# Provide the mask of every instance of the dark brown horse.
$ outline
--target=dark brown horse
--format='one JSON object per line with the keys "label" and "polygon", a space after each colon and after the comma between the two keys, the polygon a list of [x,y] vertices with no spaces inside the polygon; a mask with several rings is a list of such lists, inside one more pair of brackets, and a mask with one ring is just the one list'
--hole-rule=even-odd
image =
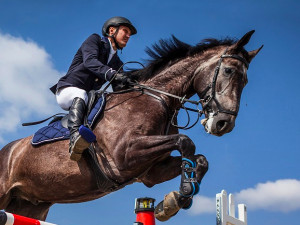
{"label": "dark brown horse", "polygon": [[[107,103],[103,117],[93,130],[97,137],[96,152],[102,170],[111,182],[119,185],[117,189],[134,182],[141,182],[150,187],[174,178],[181,174],[182,157],[173,157],[169,154],[175,150],[179,151],[183,157],[197,161],[196,178],[199,183],[207,170],[208,165],[204,156],[195,154],[195,146],[190,138],[179,133],[175,127],[171,127],[167,135],[165,132],[174,111],[182,105],[181,101],[171,96],[153,91],[147,91],[152,94],[144,94],[139,91],[133,91],[121,94],[111,94],[107,96]],[[233,129],[238,110],[242,90],[247,82],[247,71],[248,65],[260,49],[248,53],[244,48],[254,31],[250,31],[238,41],[209,39],[195,46],[191,46],[181,42],[175,38],[169,41],[161,41],[150,53],[153,59],[146,68],[133,72],[140,84],[178,96],[189,98],[196,94],[200,97],[206,119],[202,122],[208,133],[219,136],[229,132]],[[49,208],[56,203],[73,203],[87,201],[99,198],[114,190],[114,188],[103,190],[99,189],[95,181],[95,177],[85,159],[76,162],[69,159],[68,146],[69,141],[61,141],[36,147],[31,146],[31,136],[13,142],[5,146],[0,152],[0,209],[45,221]]]}

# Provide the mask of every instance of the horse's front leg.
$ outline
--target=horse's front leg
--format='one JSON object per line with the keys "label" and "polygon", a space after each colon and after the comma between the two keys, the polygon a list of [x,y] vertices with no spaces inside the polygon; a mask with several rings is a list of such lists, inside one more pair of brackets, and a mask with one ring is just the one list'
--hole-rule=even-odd
{"label": "horse's front leg", "polygon": [[[184,179],[185,177],[185,172],[182,168],[183,161],[181,157],[176,157],[168,156],[167,158],[159,162],[152,166],[150,170],[140,179],[146,186],[151,187],[157,184],[174,178],[181,174]],[[172,217],[182,208],[187,209],[191,206],[192,202],[193,195],[185,196],[181,193],[177,191],[172,191],[163,198],[165,199],[157,205],[155,209],[155,216],[158,220],[162,221],[166,221]],[[191,159],[194,164],[196,164],[196,168],[193,168],[197,184],[200,184],[202,180],[208,169],[208,163],[204,155],[194,155]],[[181,181],[180,188],[181,189],[183,185],[183,181]],[[197,187],[199,192],[199,185],[198,187]]]}
{"label": "horse's front leg", "polygon": [[[119,145],[119,148],[116,148],[114,152],[114,157],[116,161],[116,164],[119,170],[130,170],[135,168],[138,166],[152,162],[158,159],[167,153],[169,153],[175,150],[178,150],[184,158],[190,158],[194,156],[195,152],[195,146],[192,140],[188,136],[180,134],[173,134],[175,135],[144,136],[140,136],[132,138],[130,142],[124,142],[126,146]],[[120,152],[125,152],[121,154]]]}
{"label": "horse's front leg", "polygon": [[[193,169],[192,173],[196,175],[190,178],[196,178],[195,181],[185,181],[181,182],[180,189],[186,189],[187,183],[200,183],[208,168],[208,164],[204,156],[200,155],[195,155],[195,146],[191,139],[185,135],[179,134],[173,134],[175,135],[155,136],[142,136],[131,138],[131,141],[124,146],[120,145],[114,155],[117,163],[116,164],[119,170],[131,170],[140,166],[149,164],[149,162],[154,162],[168,153],[170,153],[174,150],[177,150],[181,153],[182,157],[170,158],[167,165],[159,164],[160,168],[164,168],[163,173],[153,168],[148,171],[146,176],[143,181],[146,185],[151,186],[173,178],[179,175],[182,171],[184,162],[191,161],[193,165],[192,168]],[[193,193],[189,196],[185,196],[176,192],[171,192],[175,194],[170,198],[166,199],[163,203],[157,206],[155,214],[156,218],[162,221],[168,219],[177,213],[180,208],[187,207],[191,204],[191,199],[196,190],[192,190]],[[121,155],[119,150],[124,149],[127,149]],[[170,169],[174,169],[174,172],[170,172]],[[165,178],[161,178],[164,174]],[[182,183],[186,187],[183,188]],[[171,204],[163,204],[168,202]],[[160,176],[154,176],[158,174]]]}
{"label": "horse's front leg", "polygon": [[140,179],[144,185],[145,184],[148,187],[152,187],[157,184],[170,180],[180,175],[182,170],[181,169],[182,158],[178,156],[176,157],[168,156],[168,157],[161,161],[153,165],[150,170],[148,170],[146,174]]}
{"label": "horse's front leg", "polygon": [[[180,159],[178,167],[177,172],[181,173],[182,177],[180,185],[180,191],[173,191],[166,195],[165,194],[164,200],[159,203],[156,207],[155,212],[155,217],[161,221],[165,221],[176,215],[178,211],[182,208],[187,210],[192,204],[192,199],[195,194],[197,194],[200,188],[200,184],[202,180],[208,169],[208,163],[204,155],[196,155],[188,159],[183,159],[185,160]],[[152,174],[154,179],[155,174]],[[189,167],[185,167],[188,165],[189,163]],[[147,181],[149,182],[149,178]]]}
{"label": "horse's front leg", "polygon": [[[152,166],[150,170],[140,179],[147,187],[152,187],[157,184],[170,180],[178,176],[182,173],[182,157],[177,156],[177,157],[168,156],[168,157]],[[195,174],[196,180],[199,184],[208,170],[208,163],[204,155],[196,155],[191,158],[196,163]]]}

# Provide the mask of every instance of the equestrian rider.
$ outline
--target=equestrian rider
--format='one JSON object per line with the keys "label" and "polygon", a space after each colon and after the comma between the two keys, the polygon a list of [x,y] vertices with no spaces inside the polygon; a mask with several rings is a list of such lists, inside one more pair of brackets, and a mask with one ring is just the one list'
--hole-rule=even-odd
{"label": "equestrian rider", "polygon": [[70,141],[69,150],[71,159],[78,161],[81,157],[82,152],[91,145],[79,134],[79,128],[83,123],[88,97],[87,93],[91,90],[98,90],[105,82],[110,81],[114,77],[112,84],[114,90],[118,84],[124,85],[130,79],[123,74],[116,72],[123,64],[117,54],[117,50],[125,47],[131,35],[138,33],[136,29],[128,19],[123,17],[112,17],[105,22],[102,28],[103,37],[102,38],[97,34],[93,34],[86,39],[76,53],[66,75],[61,78],[60,79],[57,84],[50,88],[50,89],[56,96],[57,101],[61,108],[69,111],[68,126],[70,133]]}

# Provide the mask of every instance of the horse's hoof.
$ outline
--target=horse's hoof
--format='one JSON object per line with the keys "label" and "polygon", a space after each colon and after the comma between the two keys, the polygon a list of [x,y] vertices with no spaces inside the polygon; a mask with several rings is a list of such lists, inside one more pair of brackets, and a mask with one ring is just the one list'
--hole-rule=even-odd
{"label": "horse's hoof", "polygon": [[159,203],[155,208],[154,214],[156,219],[157,219],[160,221],[166,221],[172,217],[177,214],[181,207],[178,205],[179,193],[176,191],[172,191],[174,192],[171,192],[167,195],[165,195],[164,200]]}

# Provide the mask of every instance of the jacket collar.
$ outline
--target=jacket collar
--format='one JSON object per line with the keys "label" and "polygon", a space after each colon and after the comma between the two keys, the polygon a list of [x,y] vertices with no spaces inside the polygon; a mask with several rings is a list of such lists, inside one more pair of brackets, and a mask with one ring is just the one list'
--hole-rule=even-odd
{"label": "jacket collar", "polygon": [[109,41],[107,37],[103,37],[102,36],[101,41],[104,42],[104,46],[108,53],[110,52],[110,45]]}
{"label": "jacket collar", "polygon": [[[110,50],[111,48],[110,43],[107,37],[105,37],[105,36],[101,38],[101,40],[104,44],[104,47],[106,51],[106,58],[105,60],[107,61],[109,56]],[[108,64],[110,67],[111,65],[115,60],[115,59],[117,56],[117,51],[113,56],[109,63]]]}

